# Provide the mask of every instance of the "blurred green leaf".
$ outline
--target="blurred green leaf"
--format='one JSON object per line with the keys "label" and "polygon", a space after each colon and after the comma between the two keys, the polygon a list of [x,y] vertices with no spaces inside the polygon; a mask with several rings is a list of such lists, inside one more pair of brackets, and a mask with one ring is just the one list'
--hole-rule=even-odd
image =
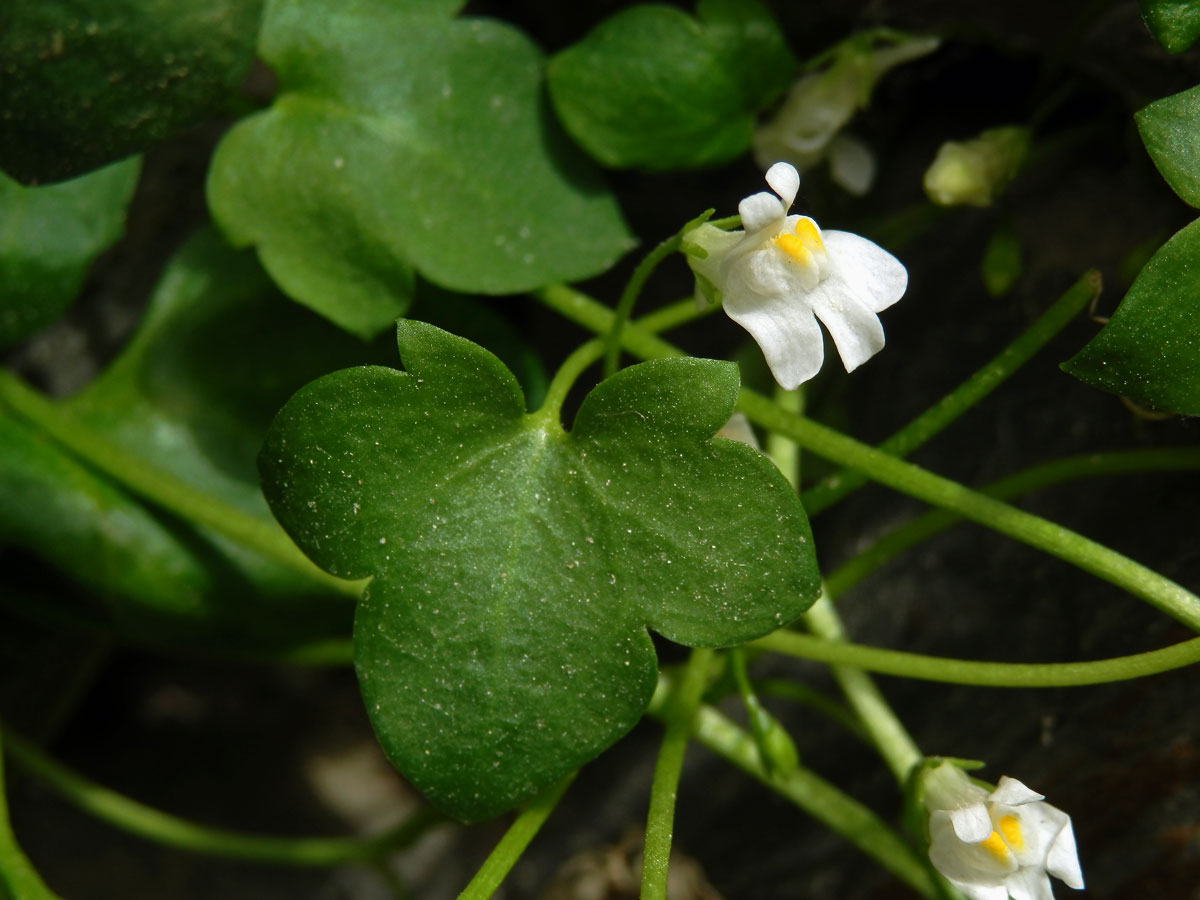
{"label": "blurred green leaf", "polygon": [[797,65],[769,11],[756,0],[700,0],[694,17],[676,8],[663,5],[642,5],[623,10],[600,25],[582,40],[553,57],[548,68],[549,89],[557,111],[570,134],[596,159],[609,167],[669,170],[693,168],[724,162],[749,149],[757,113],[779,95],[794,76]]}
{"label": "blurred green leaf", "polygon": [[1200,2],[1196,0],[1139,0],[1139,8],[1143,18],[1151,33],[1161,46],[1169,52],[1177,53],[1187,49],[1200,37]]}
{"label": "blurred green leaf", "polygon": [[388,756],[437,806],[464,820],[480,820],[506,810],[599,753],[635,724],[655,688],[655,653],[646,628],[693,647],[731,645],[768,632],[796,618],[814,599],[820,583],[806,517],[793,490],[765,456],[741,443],[711,437],[733,410],[738,388],[737,368],[728,363],[677,357],[634,366],[603,382],[587,396],[569,433],[543,412],[529,414],[512,373],[483,348],[426,324],[401,321],[397,335],[406,372],[372,366],[332,373],[298,391],[274,421],[260,457],[265,492],[279,520],[314,562],[342,578],[374,577],[356,611],[354,653],[369,716]]}
{"label": "blurred green leaf", "polygon": [[1200,86],[1156,101],[1137,112],[1135,116],[1140,135],[1153,161],[1168,184],[1185,202],[1194,207],[1200,207]]}
{"label": "blurred green leaf", "polygon": [[1160,248],[1136,279],[1107,325],[1077,354],[1061,366],[1066,372],[1089,384],[1161,410],[1200,415],[1200,220],[1185,227]]}
{"label": "blurred green leaf", "polygon": [[457,291],[491,294],[518,293],[553,281],[585,278],[603,271],[632,244],[613,197],[549,119],[542,94],[542,56],[524,35],[501,22],[435,16],[446,4],[410,5],[370,0],[347,6],[304,0],[282,0],[269,7],[259,50],[280,76],[283,90],[272,109],[242,122],[221,142],[209,178],[209,201],[217,220],[236,245],[255,245],[265,267],[289,295],[355,334],[371,336],[389,325],[409,306],[415,269],[435,284]]}
{"label": "blurred green leaf", "polygon": [[1021,275],[1023,268],[1022,252],[1019,240],[1010,226],[1000,226],[993,234],[986,245],[981,262],[981,277],[988,294],[993,297],[999,297],[1009,292]]}
{"label": "blurred green leaf", "polygon": [[140,166],[138,159],[130,159],[64,183],[41,187],[24,187],[0,173],[0,348],[21,341],[57,319],[77,297],[94,258],[123,235],[126,209],[136,185]]}
{"label": "blurred green leaf", "polygon": [[226,114],[251,62],[263,0],[109,0],[99,3],[83,0],[6,0],[0,19],[0,122],[0,168],[24,184],[71,178],[146,149],[214,116]]}

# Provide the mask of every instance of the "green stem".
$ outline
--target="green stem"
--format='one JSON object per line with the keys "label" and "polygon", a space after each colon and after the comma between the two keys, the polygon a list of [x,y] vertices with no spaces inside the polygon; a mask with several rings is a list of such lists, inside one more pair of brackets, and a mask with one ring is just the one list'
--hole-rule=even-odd
{"label": "green stem", "polygon": [[780,630],[746,645],[755,648],[836,665],[848,665],[882,674],[931,681],[988,687],[1041,688],[1094,685],[1154,675],[1200,662],[1200,638],[1195,638],[1158,650],[1094,661],[1065,663],[996,663],[937,657],[827,640],[786,630]]}
{"label": "green stem", "polygon": [[635,269],[619,299],[612,322],[604,341],[604,376],[609,377],[616,371],[621,345],[621,334],[624,326],[631,316],[634,305],[648,277],[665,258],[678,250],[681,244],[682,231],[663,241],[644,257]]}
{"label": "green stem", "polygon": [[3,760],[5,743],[2,724],[0,727],[0,897],[10,897],[14,900],[60,900],[44,883],[34,867],[17,843],[11,828],[8,812]]}
{"label": "green stem", "polygon": [[[869,675],[862,668],[842,663],[831,664],[832,673],[842,689],[850,705],[854,709],[876,748],[901,785],[905,785],[913,769],[921,763],[924,757]],[[803,620],[811,632],[826,643],[835,645],[845,643],[845,633],[831,601],[822,596],[804,615]]]}
{"label": "green stem", "polygon": [[[880,444],[877,449],[894,456],[904,457],[936,435],[994,390],[1030,359],[1099,295],[1101,288],[1100,274],[1094,270],[1086,273],[1019,337],[949,394]],[[845,468],[828,476],[802,494],[802,500],[809,515],[813,517],[862,485],[869,478],[863,472]]]}
{"label": "green stem", "polygon": [[459,895],[457,900],[488,900],[500,886],[506,876],[559,802],[577,773],[571,773],[536,797],[515,820],[469,883]]}
{"label": "green stem", "polygon": [[[979,492],[998,499],[1006,499],[1053,485],[1067,480],[1118,474],[1200,469],[1200,448],[1161,448],[1088,454],[1055,460],[1030,468],[982,487]],[[960,521],[961,517],[944,510],[936,510],[920,516],[895,529],[829,575],[825,585],[826,596],[836,599],[868,575],[909,548]]]}
{"label": "green stem", "polygon": [[[760,759],[752,736],[711,707],[702,704],[696,712],[693,734],[696,741],[730,762],[844,838],[922,896],[934,900],[940,896],[936,882],[925,863],[907,843],[872,811],[801,765],[787,773],[768,774]],[[652,705],[649,713],[662,718],[663,710]]]}
{"label": "green stem", "polygon": [[657,760],[652,784],[644,846],[640,900],[666,900],[669,863],[677,789],[687,745],[692,732],[697,709],[706,686],[714,654],[711,649],[699,648],[693,650],[676,689],[664,712],[667,726]]}
{"label": "green stem", "polygon": [[[1116,552],[1052,522],[1020,510],[857,441],[823,425],[781,409],[761,394],[742,388],[739,405],[753,423],[787,435],[815,454],[861,471],[879,483],[952,512],[1051,554],[1126,590],[1195,630],[1200,632],[1200,598],[1174,582]],[[603,332],[611,323],[612,311],[588,297],[563,285],[552,285],[536,292],[536,297],[568,318],[592,330]],[[622,343],[633,354],[647,358],[683,355],[679,348],[630,324],[623,332]]]}
{"label": "green stem", "polygon": [[[781,678],[759,680],[756,685],[760,694],[790,700],[806,706],[845,728],[856,737],[869,744],[870,740],[861,722],[844,704],[807,685]],[[740,649],[744,649],[751,645],[743,645]]]}
{"label": "green stem", "polygon": [[[791,438],[773,431],[768,433],[766,443],[766,452],[774,461],[794,490],[798,488],[801,479],[800,462],[801,458],[798,445]],[[796,414],[802,413],[804,404],[804,387],[789,391],[777,386],[774,392],[774,401],[780,408]]]}
{"label": "green stem", "polygon": [[311,579],[333,592],[358,599],[365,582],[349,582],[330,575],[313,564],[294,544],[277,524],[260,519],[225,503],[150,464],[145,460],[109,442],[70,414],[25,384],[11,372],[0,371],[0,403],[26,421],[36,426],[82,460],[139,496],[197,525],[205,527]]}
{"label": "green stem", "polygon": [[556,372],[547,388],[545,399],[542,406],[534,415],[550,419],[561,428],[561,409],[570,390],[583,372],[599,358],[604,346],[600,339],[593,339],[580,346],[567,357]]}
{"label": "green stem", "polygon": [[634,322],[638,328],[653,334],[676,328],[707,316],[720,309],[720,305],[706,305],[698,307],[694,298],[688,298],[670,304],[641,317]]}
{"label": "green stem", "polygon": [[117,827],[152,841],[191,851],[230,858],[293,866],[325,866],[376,859],[410,845],[434,825],[445,820],[432,810],[423,809],[396,826],[378,835],[369,837],[296,838],[255,835],[202,825],[155,809],[98,784],[51,758],[32,744],[9,731],[5,748],[11,758],[57,793],[83,810]]}

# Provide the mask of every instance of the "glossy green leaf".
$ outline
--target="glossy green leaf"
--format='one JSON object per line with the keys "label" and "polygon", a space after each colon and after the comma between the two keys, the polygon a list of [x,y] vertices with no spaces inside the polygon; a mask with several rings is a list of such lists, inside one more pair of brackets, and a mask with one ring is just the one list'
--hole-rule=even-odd
{"label": "glossy green leaf", "polygon": [[234,244],[256,246],[264,266],[289,295],[354,333],[368,337],[388,326],[408,307],[415,269],[434,283],[458,291],[492,294],[521,292],[552,281],[579,279],[603,271],[632,244],[615,202],[587,164],[548,120],[542,94],[542,55],[523,34],[500,22],[449,18],[431,13],[445,4],[415,6],[371,0],[349,6],[306,0],[281,0],[269,6],[259,50],[279,74],[283,91],[272,108],[241,123],[221,143],[209,177],[209,202],[216,218]]}
{"label": "glossy green leaf", "polygon": [[1200,207],[1200,86],[1159,100],[1138,111],[1135,117],[1140,135],[1150,155],[1163,177],[1177,194],[1191,206]]}
{"label": "glossy green leaf", "polygon": [[1196,0],[1139,0],[1139,8],[1148,28],[1160,45],[1169,52],[1177,53],[1187,49],[1200,37],[1200,2]]}
{"label": "glossy green leaf", "polygon": [[614,15],[576,44],[555,56],[548,69],[549,89],[558,114],[574,139],[599,161],[611,167],[668,170],[692,168],[724,162],[746,151],[750,145],[757,113],[779,95],[795,75],[796,63],[769,11],[756,0],[700,0],[694,17],[676,8],[658,4],[636,6]]}
{"label": "glossy green leaf", "polygon": [[1085,382],[1158,409],[1200,416],[1200,220],[1185,227],[1162,247],[1140,273],[1107,325],[1077,354],[1061,366],[1064,370]]}
{"label": "glossy green leaf", "polygon": [[122,237],[126,209],[137,182],[139,161],[131,159],[67,182],[43,187],[24,187],[0,173],[0,347],[14,344],[55,321],[76,298],[94,258]]}
{"label": "glossy green leaf", "polygon": [[71,0],[6,0],[0,23],[0,168],[23,183],[54,181],[73,177],[143,150],[214,116],[226,114],[252,60],[262,0],[107,0],[101,4]]}
{"label": "glossy green leaf", "polygon": [[728,646],[768,632],[798,617],[817,594],[818,576],[807,520],[794,492],[766,457],[746,445],[711,437],[731,413],[738,389],[737,370],[729,363],[681,358],[636,365],[605,381],[587,396],[569,434],[547,412],[528,414],[514,377],[495,357],[468,341],[422,323],[400,322],[398,333],[404,372],[378,366],[345,370],[308,384],[287,403],[271,427],[260,460],[265,493],[284,527],[315,563],[344,578],[374,577],[355,613],[356,664],[369,714],[387,755],[437,806],[466,821],[487,818],[513,806],[600,752],[636,724],[656,685],[655,654],[647,628],[685,645]]}

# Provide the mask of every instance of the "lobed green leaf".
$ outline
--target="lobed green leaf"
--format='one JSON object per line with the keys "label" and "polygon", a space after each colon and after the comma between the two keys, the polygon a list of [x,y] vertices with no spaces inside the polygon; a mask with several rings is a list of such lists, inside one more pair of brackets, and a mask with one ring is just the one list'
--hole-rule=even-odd
{"label": "lobed green leaf", "polygon": [[1135,280],[1108,324],[1075,356],[1061,365],[1066,372],[1089,384],[1161,410],[1200,415],[1200,219],[1179,231],[1152,257]]}
{"label": "lobed green leaf", "polygon": [[767,458],[745,445],[711,437],[732,412],[739,383],[734,365],[694,358],[662,360],[625,369],[588,394],[569,433],[544,412],[529,414],[514,377],[495,357],[468,341],[423,323],[401,321],[397,336],[405,371],[369,366],[332,373],[300,390],[275,418],[260,458],[265,494],[282,524],[313,561],[342,578],[374,577],[355,613],[355,662],[370,717],[388,757],[438,806],[463,820],[481,820],[514,806],[603,750],[636,724],[656,685],[655,654],[647,628],[692,646],[728,646],[768,632],[798,617],[817,594],[819,578],[807,521],[795,494]]}
{"label": "lobed green leaf", "polygon": [[1200,36],[1200,2],[1196,0],[1139,0],[1139,8],[1145,22],[1151,33],[1161,46],[1171,53],[1179,53],[1191,46]]}
{"label": "lobed green leaf", "polygon": [[412,299],[414,270],[449,290],[486,294],[518,293],[553,281],[585,278],[604,270],[632,244],[613,197],[548,118],[542,94],[542,54],[514,28],[494,21],[447,18],[450,3],[401,4],[372,0],[346,5],[303,0],[280,0],[269,5],[259,50],[281,78],[282,91],[272,109],[241,122],[221,143],[209,175],[208,198],[216,220],[236,245],[255,245],[264,266],[289,295],[353,333],[369,337],[391,324]]}
{"label": "lobed green leaf", "polygon": [[674,7],[652,4],[626,9],[602,23],[581,41],[553,58],[548,69],[548,83],[555,108],[573,138],[596,159],[609,167],[666,170],[694,168],[724,162],[749,149],[756,114],[782,92],[796,72],[796,63],[769,11],[756,0],[700,0],[694,17]]}
{"label": "lobed green leaf", "polygon": [[55,321],[78,296],[94,258],[122,237],[127,207],[136,185],[140,166],[139,159],[130,159],[64,183],[41,187],[25,187],[0,173],[0,348],[17,343]]}
{"label": "lobed green leaf", "polygon": [[1137,112],[1135,118],[1139,132],[1150,156],[1168,184],[1185,202],[1194,207],[1200,207],[1200,86],[1156,101]]}

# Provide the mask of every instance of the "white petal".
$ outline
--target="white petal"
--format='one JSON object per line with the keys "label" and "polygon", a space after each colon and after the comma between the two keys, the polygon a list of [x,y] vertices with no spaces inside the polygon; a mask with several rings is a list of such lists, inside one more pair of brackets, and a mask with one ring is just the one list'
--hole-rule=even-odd
{"label": "white petal", "polygon": [[973,804],[949,811],[949,816],[956,836],[962,841],[968,843],[978,843],[989,837],[993,830],[992,823],[986,808],[983,804]]}
{"label": "white petal", "polygon": [[761,192],[750,196],[741,201],[738,208],[744,229],[748,233],[772,226],[778,227],[786,216],[786,210],[778,197],[768,192]]}
{"label": "white petal", "polygon": [[1025,867],[1012,874],[1006,882],[1006,887],[1013,900],[1054,900],[1053,891],[1048,877],[1041,868]]}
{"label": "white petal", "polygon": [[1084,881],[1078,856],[1076,843],[1069,817],[1066,825],[1055,839],[1050,848],[1046,863],[1046,869],[1070,887],[1077,890],[1084,888]]}
{"label": "white petal", "polygon": [[964,883],[950,879],[953,885],[961,891],[971,900],[1008,900],[1008,891],[1006,887],[993,885]]}
{"label": "white petal", "polygon": [[799,188],[800,182],[800,177],[795,167],[785,162],[776,162],[767,171],[765,177],[768,184],[781,198],[785,207],[785,211],[791,207]]}
{"label": "white petal", "polygon": [[826,230],[821,233],[825,244],[831,269],[860,300],[863,305],[875,312],[879,312],[889,307],[902,297],[907,287],[907,271],[895,257],[869,240],[848,232]]}
{"label": "white petal", "polygon": [[1032,790],[1016,779],[1006,776],[1001,776],[994,791],[989,796],[990,801],[1010,806],[1015,806],[1027,803],[1044,800],[1044,796]]}
{"label": "white petal", "polygon": [[828,152],[831,179],[838,185],[855,196],[862,196],[868,191],[874,180],[876,172],[876,163],[873,153],[865,143],[852,136],[841,133],[830,142]]}
{"label": "white petal", "polygon": [[746,329],[759,345],[775,379],[783,388],[791,390],[816,375],[823,361],[823,342],[820,329],[810,309],[804,303],[744,293],[736,294],[730,292],[725,295],[724,308],[729,317]]}

